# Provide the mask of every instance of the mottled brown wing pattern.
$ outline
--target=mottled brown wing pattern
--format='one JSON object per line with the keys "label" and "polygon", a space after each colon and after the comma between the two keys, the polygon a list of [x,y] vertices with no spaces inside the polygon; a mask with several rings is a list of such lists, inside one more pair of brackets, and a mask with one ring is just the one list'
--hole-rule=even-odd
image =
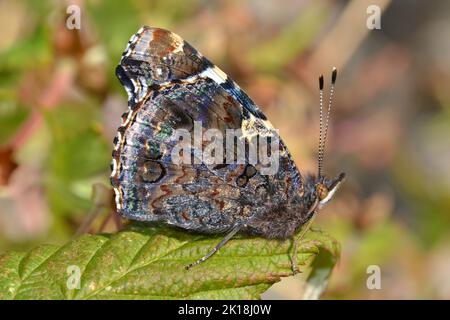
{"label": "mottled brown wing pattern", "polygon": [[[116,195],[116,205],[119,213],[128,218],[147,221],[161,221],[188,229],[212,233],[225,231],[240,222],[245,222],[255,215],[263,216],[274,207],[282,206],[289,202],[289,198],[302,187],[300,176],[284,144],[280,144],[280,168],[274,176],[261,175],[259,164],[228,164],[212,166],[202,163],[173,164],[172,151],[178,141],[175,136],[176,129],[184,129],[192,133],[196,121],[201,122],[203,129],[215,128],[223,132],[229,128],[242,130],[242,140],[256,133],[263,133],[279,139],[278,135],[259,109],[238,86],[221,71],[177,35],[162,29],[144,27],[131,38],[116,72],[129,95],[129,111],[123,115],[123,121],[115,139],[111,179]],[[191,156],[198,159],[198,150],[193,147]]]}

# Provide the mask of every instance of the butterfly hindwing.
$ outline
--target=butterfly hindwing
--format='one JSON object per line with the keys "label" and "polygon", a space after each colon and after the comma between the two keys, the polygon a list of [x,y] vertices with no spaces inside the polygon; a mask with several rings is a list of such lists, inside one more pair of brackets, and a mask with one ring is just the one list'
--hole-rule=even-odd
{"label": "butterfly hindwing", "polygon": [[297,190],[301,183],[300,176],[284,144],[280,141],[280,165],[277,173],[271,176],[261,174],[261,164],[238,163],[224,164],[207,164],[201,155],[208,142],[203,141],[190,149],[190,162],[174,163],[174,149],[180,146],[178,133],[181,129],[194,136],[196,126],[200,124],[200,130],[215,129],[226,135],[226,129],[241,130],[238,139],[250,142],[250,137],[258,133],[279,140],[278,133],[272,127],[264,115],[248,96],[224,73],[212,64],[179,36],[162,29],[145,27],[132,37],[119,65],[115,71],[129,94],[129,111],[123,115],[123,122],[117,133],[113,155],[113,171],[111,179],[116,195],[116,205],[119,213],[128,218],[149,221],[162,221],[188,229],[206,232],[221,232],[232,227],[238,221],[245,221],[256,215],[263,215],[271,208],[267,204],[268,198],[273,203],[284,203],[292,190]]}

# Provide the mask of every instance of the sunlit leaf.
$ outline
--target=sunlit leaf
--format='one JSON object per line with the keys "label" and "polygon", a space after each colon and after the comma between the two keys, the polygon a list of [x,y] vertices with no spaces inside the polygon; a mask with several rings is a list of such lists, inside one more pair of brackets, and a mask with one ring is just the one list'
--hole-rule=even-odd
{"label": "sunlit leaf", "polygon": [[[207,253],[220,240],[220,236],[215,237],[193,234],[166,227],[135,224],[116,234],[94,235],[84,235],[62,246],[48,245],[41,246],[27,253],[11,252],[0,256],[0,299],[200,299],[256,299],[273,284],[292,274],[290,254],[292,250],[292,240],[282,241],[240,236],[232,240],[210,259],[188,271],[183,267]],[[339,246],[336,241],[320,231],[308,231],[300,246],[297,258],[299,271],[313,269],[317,266],[323,269],[331,270],[339,255]],[[329,272],[321,280],[316,286],[322,286],[328,278]]]}

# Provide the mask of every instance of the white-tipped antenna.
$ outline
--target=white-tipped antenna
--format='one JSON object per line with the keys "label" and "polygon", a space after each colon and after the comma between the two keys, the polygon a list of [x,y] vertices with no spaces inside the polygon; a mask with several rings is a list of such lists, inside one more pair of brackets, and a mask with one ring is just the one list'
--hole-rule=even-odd
{"label": "white-tipped antenna", "polygon": [[330,116],[335,88],[335,84],[337,76],[337,69],[333,68],[332,72],[331,85],[327,112],[324,125],[323,120],[323,88],[324,84],[323,75],[319,76],[319,84],[320,110],[319,139],[318,162],[318,178],[323,178],[323,166],[325,146],[327,137]]}
{"label": "white-tipped antenna", "polygon": [[323,75],[320,75],[319,80],[319,132],[319,136],[318,157],[318,177],[322,177],[322,169],[323,171],[322,165],[323,161],[322,160],[323,156],[322,151],[322,147],[323,125],[323,94],[324,80]]}

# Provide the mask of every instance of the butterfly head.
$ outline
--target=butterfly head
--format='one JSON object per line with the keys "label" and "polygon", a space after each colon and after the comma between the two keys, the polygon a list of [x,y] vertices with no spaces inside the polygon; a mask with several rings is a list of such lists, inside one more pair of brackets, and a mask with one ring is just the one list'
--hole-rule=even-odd
{"label": "butterfly head", "polygon": [[304,206],[307,210],[306,217],[310,217],[319,210],[323,208],[333,197],[341,184],[345,178],[345,173],[340,173],[337,177],[333,178],[322,177],[318,177],[314,175],[308,175],[306,178],[304,192],[302,197],[303,199]]}
{"label": "butterfly head", "polygon": [[317,179],[316,180],[314,187],[315,198],[317,199],[317,205],[319,209],[325,206],[332,198],[342,182],[345,178],[345,173],[342,173],[333,179],[329,179],[325,177]]}

